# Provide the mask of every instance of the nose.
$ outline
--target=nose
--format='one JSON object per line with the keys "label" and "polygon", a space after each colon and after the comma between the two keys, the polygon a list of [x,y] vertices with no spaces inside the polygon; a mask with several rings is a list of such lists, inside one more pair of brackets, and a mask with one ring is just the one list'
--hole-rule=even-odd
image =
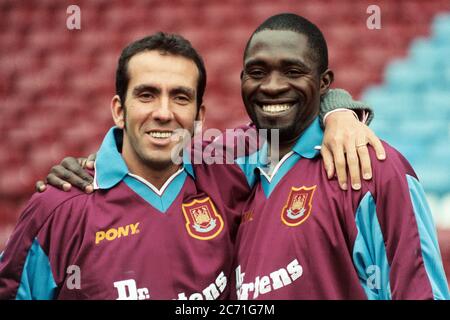
{"label": "nose", "polygon": [[261,92],[269,96],[276,96],[288,90],[289,86],[284,76],[281,75],[277,72],[272,72],[265,80],[261,85],[260,88]]}
{"label": "nose", "polygon": [[168,97],[162,97],[160,102],[152,113],[152,118],[156,121],[164,123],[169,122],[174,119],[174,115],[171,108],[170,101]]}

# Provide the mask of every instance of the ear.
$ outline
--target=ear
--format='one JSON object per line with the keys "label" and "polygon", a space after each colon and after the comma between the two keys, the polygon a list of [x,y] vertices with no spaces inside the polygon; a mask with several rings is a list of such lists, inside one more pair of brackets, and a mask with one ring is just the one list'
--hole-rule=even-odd
{"label": "ear", "polygon": [[320,95],[322,96],[327,93],[334,79],[334,74],[332,70],[328,69],[320,75]]}
{"label": "ear", "polygon": [[206,109],[204,105],[203,104],[199,107],[195,123],[193,135],[201,134],[202,129],[204,126]]}
{"label": "ear", "polygon": [[205,117],[206,109],[204,105],[202,104],[199,108],[197,115],[196,121],[198,121],[202,123],[202,125],[203,125],[205,121]]}
{"label": "ear", "polygon": [[114,122],[116,126],[122,129],[124,129],[125,125],[125,112],[124,107],[123,107],[119,96],[115,95],[112,99],[111,104],[111,110]]}

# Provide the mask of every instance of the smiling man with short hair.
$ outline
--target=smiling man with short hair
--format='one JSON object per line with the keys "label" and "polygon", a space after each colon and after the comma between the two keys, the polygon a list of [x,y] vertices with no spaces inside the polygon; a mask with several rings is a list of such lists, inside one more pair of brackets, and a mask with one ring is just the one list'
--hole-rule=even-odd
{"label": "smiling man with short hair", "polygon": [[[242,75],[242,95],[248,113],[258,129],[276,128],[280,130],[281,161],[273,163],[267,144],[258,152],[268,159],[269,165],[260,164],[257,171],[246,170],[248,181],[258,181],[243,211],[245,217],[239,227],[236,244],[237,252],[232,295],[240,299],[449,299],[449,293],[438,245],[436,232],[423,190],[413,169],[401,154],[386,143],[387,160],[383,162],[374,161],[374,178],[370,181],[364,181],[361,190],[342,191],[336,181],[329,181],[322,169],[323,161],[317,149],[322,143],[323,135],[318,118],[321,97],[327,92],[333,80],[333,73],[328,67],[326,42],[318,28],[305,18],[292,14],[280,14],[269,18],[255,31],[248,43],[244,58],[244,69]],[[244,165],[254,154],[239,161]],[[370,157],[374,160],[375,156],[371,149]]]}
{"label": "smiling man with short hair", "polygon": [[[189,162],[178,164],[172,162],[172,150],[179,142],[171,136],[179,128],[194,135],[194,120],[204,121],[202,97],[207,81],[202,59],[188,41],[177,35],[158,33],[134,42],[122,51],[117,71],[116,92],[111,102],[111,109],[115,125],[106,135],[98,153],[95,175],[95,193],[87,194],[74,188],[68,193],[51,187],[44,193],[34,195],[23,212],[2,256],[0,263],[0,299],[223,299],[229,296],[228,277],[231,271],[231,261],[237,224],[240,214],[239,204],[244,202],[250,190],[238,166],[210,166],[195,170]],[[223,177],[220,186],[210,184],[217,174]]]}

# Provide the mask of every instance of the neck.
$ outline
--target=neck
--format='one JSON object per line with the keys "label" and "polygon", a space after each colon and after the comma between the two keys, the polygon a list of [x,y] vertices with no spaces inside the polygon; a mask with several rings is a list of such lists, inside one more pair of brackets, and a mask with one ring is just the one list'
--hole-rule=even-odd
{"label": "neck", "polygon": [[[278,146],[279,152],[279,159],[283,158],[286,154],[290,152],[298,140],[313,122],[314,120],[317,116],[317,114],[314,114],[309,120],[305,121],[304,122],[300,129],[298,134],[294,137],[290,139],[285,139],[281,137],[280,141],[274,141],[274,147]],[[271,142],[269,139],[269,147],[271,146]],[[280,138],[279,135],[278,138]]]}
{"label": "neck", "polygon": [[[281,159],[288,153],[292,150],[293,144],[279,146],[278,148],[274,145],[272,145],[269,141],[268,148],[268,159],[270,164],[269,166],[270,168],[269,173],[270,175],[272,171]],[[272,147],[277,148],[278,152],[277,153],[275,148],[272,153],[272,148]]]}
{"label": "neck", "polygon": [[[272,164],[275,163],[275,164],[281,159],[288,153],[290,152],[297,141],[298,137],[288,141],[283,139],[282,143],[280,143],[279,138],[279,136],[273,137],[271,136],[268,141],[268,155],[269,159]],[[276,140],[272,141],[272,138]]]}
{"label": "neck", "polygon": [[295,144],[296,140],[287,144],[283,144],[279,146],[279,155],[280,159],[284,157],[286,154],[290,152]]}
{"label": "neck", "polygon": [[130,173],[140,176],[146,180],[158,189],[161,189],[167,180],[176,172],[181,168],[181,166],[172,162],[168,165],[154,166],[143,162],[138,156],[138,155],[129,148],[130,146],[124,141],[122,153],[122,156],[127,166]]}

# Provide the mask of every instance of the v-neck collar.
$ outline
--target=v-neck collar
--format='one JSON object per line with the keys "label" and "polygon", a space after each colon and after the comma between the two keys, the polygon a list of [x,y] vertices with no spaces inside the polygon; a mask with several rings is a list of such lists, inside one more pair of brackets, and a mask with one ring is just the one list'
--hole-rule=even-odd
{"label": "v-neck collar", "polygon": [[[183,166],[176,172],[167,179],[163,186],[159,189],[145,179],[137,175],[130,173],[128,168],[119,150],[118,141],[123,131],[118,128],[113,126],[107,133],[97,154],[95,166],[94,189],[110,189],[122,181],[127,184],[130,188],[146,201],[158,210],[165,213],[180,192],[183,186],[188,174],[195,180],[195,176],[192,165],[186,161],[183,161]],[[183,156],[183,160],[187,159]]]}
{"label": "v-neck collar", "polygon": [[282,158],[277,164],[271,174],[267,174],[267,167],[270,165],[268,159],[268,153],[269,145],[266,141],[262,147],[256,152],[250,155],[236,159],[236,163],[240,166],[246,176],[248,182],[251,187],[258,181],[257,177],[259,176],[265,195],[268,198],[277,185],[295,164],[302,158],[312,159],[319,155],[320,151],[319,147],[322,143],[323,137],[323,131],[320,126],[320,122],[317,116],[313,121],[297,140],[291,151]]}

